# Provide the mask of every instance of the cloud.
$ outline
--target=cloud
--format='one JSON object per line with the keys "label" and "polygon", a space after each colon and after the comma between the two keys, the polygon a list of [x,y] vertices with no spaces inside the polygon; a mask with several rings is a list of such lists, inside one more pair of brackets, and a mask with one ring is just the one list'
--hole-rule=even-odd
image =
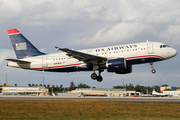
{"label": "cloud", "polygon": [[9,50],[1,49],[0,52],[0,63],[1,65],[3,63],[4,65],[5,59],[11,58],[15,58],[14,53],[14,51],[13,50]]}
{"label": "cloud", "polygon": [[[82,46],[89,46],[93,47],[98,46],[107,46],[107,44],[117,43],[121,43],[124,41],[126,41],[126,43],[133,42],[134,42],[134,38],[135,38],[143,34],[150,33],[154,34],[154,30],[155,31],[152,26],[143,24],[135,23],[127,23],[123,22],[113,25],[104,25],[104,27],[97,28],[95,31],[97,32],[85,31],[78,33],[71,35],[72,36],[68,38],[68,41],[66,41],[66,45],[69,46],[81,45]],[[89,29],[91,29],[90,27]],[[75,41],[77,42],[74,42]]]}
{"label": "cloud", "polygon": [[39,1],[33,0],[26,0],[28,1],[20,0],[13,1],[9,0],[2,0],[0,3],[0,14],[3,18],[2,22],[5,20],[16,22],[20,21],[21,24],[26,25],[39,25],[56,24],[63,20],[79,21],[88,22],[120,22],[118,21],[126,22],[130,22],[134,21],[142,23],[153,24],[163,24],[170,23],[175,22],[173,23],[179,24],[180,9],[178,5],[179,1],[177,0],[172,1],[164,0],[158,0],[160,1],[152,0],[146,0],[148,1],[141,0],[137,0],[133,1],[129,0],[113,0],[115,1],[108,0],[104,1],[104,0],[66,0],[67,1],[61,0],[37,0]]}
{"label": "cloud", "polygon": [[106,42],[109,41],[109,42],[118,41],[122,42],[123,41],[131,41],[132,39],[133,38],[141,34],[147,30],[150,32],[152,28],[151,27],[147,25],[143,25],[136,23],[120,23],[116,25],[111,27],[106,27],[100,30],[95,36],[95,37],[92,38],[92,40],[94,43],[97,39],[98,41],[102,40]]}
{"label": "cloud", "polygon": [[178,44],[180,44],[180,40],[179,42],[180,38],[180,26],[170,25],[167,29],[160,34],[160,37],[169,43]]}

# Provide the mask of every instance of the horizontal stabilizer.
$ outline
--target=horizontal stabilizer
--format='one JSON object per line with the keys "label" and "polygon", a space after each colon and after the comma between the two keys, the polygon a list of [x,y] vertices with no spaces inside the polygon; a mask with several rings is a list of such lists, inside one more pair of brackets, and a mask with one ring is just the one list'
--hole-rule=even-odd
{"label": "horizontal stabilizer", "polygon": [[23,63],[21,64],[30,63],[32,62],[26,61],[15,59],[5,59],[5,60],[17,63]]}

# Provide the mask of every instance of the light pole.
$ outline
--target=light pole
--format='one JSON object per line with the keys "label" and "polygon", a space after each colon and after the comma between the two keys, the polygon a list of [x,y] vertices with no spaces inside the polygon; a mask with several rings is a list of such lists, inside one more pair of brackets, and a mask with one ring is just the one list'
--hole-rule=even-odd
{"label": "light pole", "polygon": [[124,88],[124,76],[123,78],[123,90]]}
{"label": "light pole", "polygon": [[160,93],[161,91],[161,79],[159,79],[160,83]]}
{"label": "light pole", "polygon": [[7,73],[6,74],[6,86],[8,84]]}
{"label": "light pole", "polygon": [[43,88],[44,86],[44,75],[43,77]]}

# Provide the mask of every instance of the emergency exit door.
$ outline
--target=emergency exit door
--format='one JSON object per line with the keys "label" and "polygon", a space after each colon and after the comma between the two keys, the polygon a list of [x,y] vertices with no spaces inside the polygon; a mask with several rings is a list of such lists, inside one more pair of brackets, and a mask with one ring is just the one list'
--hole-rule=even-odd
{"label": "emergency exit door", "polygon": [[153,44],[154,43],[148,43],[147,46],[148,50],[148,54],[153,54],[154,53]]}
{"label": "emergency exit door", "polygon": [[48,66],[47,63],[47,56],[43,56],[42,59],[42,67],[47,67]]}

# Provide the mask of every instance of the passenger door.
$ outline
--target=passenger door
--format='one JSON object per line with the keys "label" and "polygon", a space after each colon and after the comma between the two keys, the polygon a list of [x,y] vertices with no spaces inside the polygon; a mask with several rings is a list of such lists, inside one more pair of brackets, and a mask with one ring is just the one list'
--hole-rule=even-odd
{"label": "passenger door", "polygon": [[154,52],[153,47],[153,43],[147,43],[148,54],[153,54]]}

